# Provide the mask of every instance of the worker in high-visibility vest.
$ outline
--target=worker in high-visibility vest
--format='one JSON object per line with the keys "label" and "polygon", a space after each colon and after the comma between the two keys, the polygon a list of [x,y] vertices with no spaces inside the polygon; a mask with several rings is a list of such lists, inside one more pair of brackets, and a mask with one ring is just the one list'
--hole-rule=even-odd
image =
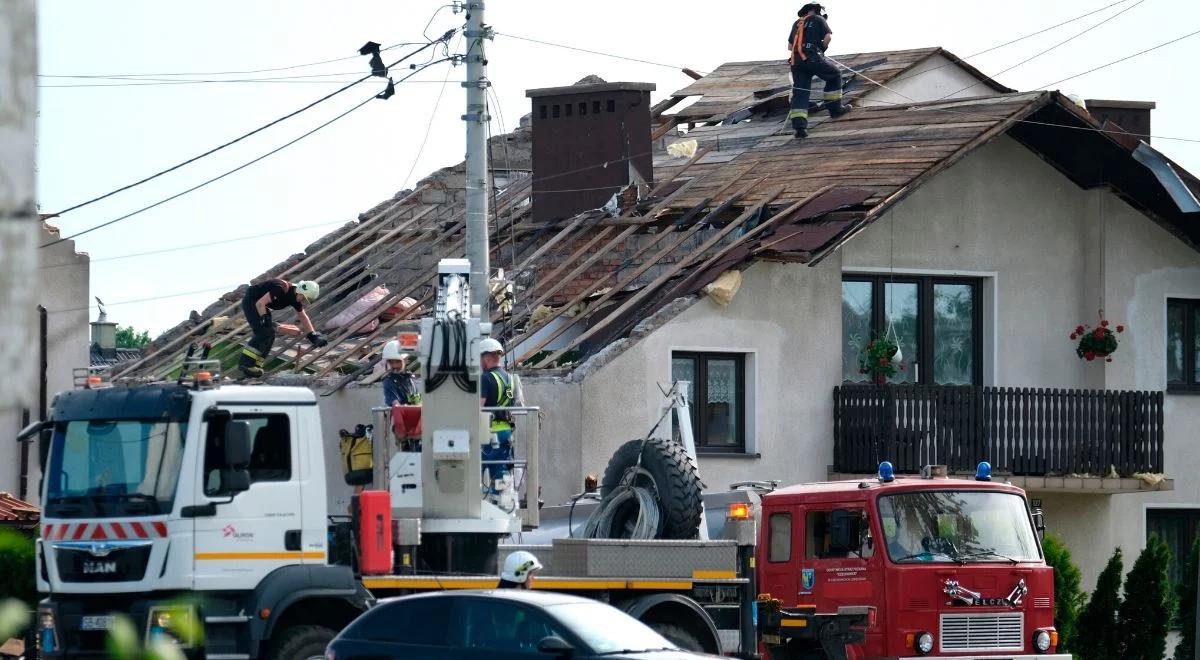
{"label": "worker in high-visibility vest", "polygon": [[824,102],[832,118],[837,118],[850,111],[851,106],[843,102],[842,78],[837,66],[824,55],[831,40],[832,32],[826,20],[827,14],[821,4],[808,2],[798,12],[799,19],[793,23],[788,39],[789,63],[791,68],[792,90],[789,117],[797,138],[807,137],[808,118],[812,81],[814,75],[824,81]]}
{"label": "worker in high-visibility vest", "polygon": [[[480,341],[480,393],[483,407],[510,407],[516,405],[516,394],[513,376],[505,371],[502,367],[504,348],[498,340],[488,337]],[[503,412],[491,412],[491,441],[484,443],[482,455],[484,461],[503,461],[513,458],[513,451],[511,442],[514,425],[512,414]],[[497,490],[498,482],[508,475],[511,465],[499,464],[484,465],[484,472],[491,478],[493,490]]]}

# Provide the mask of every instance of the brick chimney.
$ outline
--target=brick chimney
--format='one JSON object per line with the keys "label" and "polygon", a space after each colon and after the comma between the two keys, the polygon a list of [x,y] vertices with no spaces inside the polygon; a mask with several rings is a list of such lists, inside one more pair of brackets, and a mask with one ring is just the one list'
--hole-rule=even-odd
{"label": "brick chimney", "polygon": [[1139,138],[1150,143],[1151,125],[1151,112],[1156,106],[1155,102],[1089,99],[1084,101],[1088,112],[1100,122],[1111,121],[1127,132],[1145,137]]}
{"label": "brick chimney", "polygon": [[528,90],[526,94],[532,101],[532,121],[533,219],[537,222],[553,221],[602,206],[622,187],[639,179],[648,183],[653,179],[650,134],[650,92],[655,89],[654,83],[606,82],[590,82],[599,78],[589,78],[572,86]]}

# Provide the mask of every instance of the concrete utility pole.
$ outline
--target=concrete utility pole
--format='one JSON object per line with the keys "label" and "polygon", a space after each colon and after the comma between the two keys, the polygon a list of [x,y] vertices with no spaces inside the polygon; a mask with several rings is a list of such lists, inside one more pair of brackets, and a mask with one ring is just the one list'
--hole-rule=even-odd
{"label": "concrete utility pole", "polygon": [[466,80],[463,84],[467,91],[466,97],[467,109],[462,118],[466,123],[466,224],[467,256],[470,262],[470,304],[480,306],[480,318],[489,322],[490,277],[488,227],[488,162],[487,123],[490,118],[487,114],[486,91],[490,83],[486,77],[485,41],[491,37],[492,30],[484,24],[484,1],[472,0],[466,3]]}

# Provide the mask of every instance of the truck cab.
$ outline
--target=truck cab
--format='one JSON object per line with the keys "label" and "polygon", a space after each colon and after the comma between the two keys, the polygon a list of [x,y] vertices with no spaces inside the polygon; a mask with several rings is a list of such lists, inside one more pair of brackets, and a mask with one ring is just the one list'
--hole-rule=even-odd
{"label": "truck cab", "polygon": [[128,615],[146,641],[162,633],[189,653],[228,658],[276,655],[282,628],[320,625],[334,632],[368,606],[372,599],[347,567],[329,562],[324,456],[315,397],[309,389],[261,386],[197,387],[168,383],[122,387],[95,387],[64,392],[56,398],[40,439],[44,446],[43,525],[38,547],[38,587],[49,596],[40,604],[40,644],[46,657],[102,656],[115,611]]}
{"label": "truck cab", "polygon": [[758,563],[759,598],[776,602],[783,612],[782,625],[766,637],[779,642],[771,649],[773,658],[820,657],[819,635],[797,633],[807,624],[843,613],[866,613],[865,622],[845,650],[848,658],[1070,658],[1054,654],[1058,639],[1053,622],[1053,573],[1042,556],[1037,528],[1022,489],[990,481],[990,473],[976,480],[941,478],[894,478],[886,465],[879,478],[800,485],[774,491],[763,498]]}

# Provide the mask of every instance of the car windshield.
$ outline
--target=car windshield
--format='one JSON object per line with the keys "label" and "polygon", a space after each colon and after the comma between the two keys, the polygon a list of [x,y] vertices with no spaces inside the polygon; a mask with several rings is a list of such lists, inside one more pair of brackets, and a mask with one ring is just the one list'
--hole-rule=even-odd
{"label": "car windshield", "polygon": [[883,496],[879,500],[879,512],[888,553],[893,561],[902,563],[933,562],[1011,562],[1040,560],[1040,553],[1024,498],[1012,493],[976,491],[924,491]]}
{"label": "car windshield", "polygon": [[573,603],[551,606],[546,609],[582,640],[594,653],[599,654],[627,651],[631,652],[678,648],[653,630],[630,616],[608,605],[597,602],[593,603]]}
{"label": "car windshield", "polygon": [[57,518],[108,517],[168,513],[172,507],[181,463],[187,424],[161,420],[94,420],[74,421],[58,425],[52,439],[49,468],[46,477],[46,516]]}

